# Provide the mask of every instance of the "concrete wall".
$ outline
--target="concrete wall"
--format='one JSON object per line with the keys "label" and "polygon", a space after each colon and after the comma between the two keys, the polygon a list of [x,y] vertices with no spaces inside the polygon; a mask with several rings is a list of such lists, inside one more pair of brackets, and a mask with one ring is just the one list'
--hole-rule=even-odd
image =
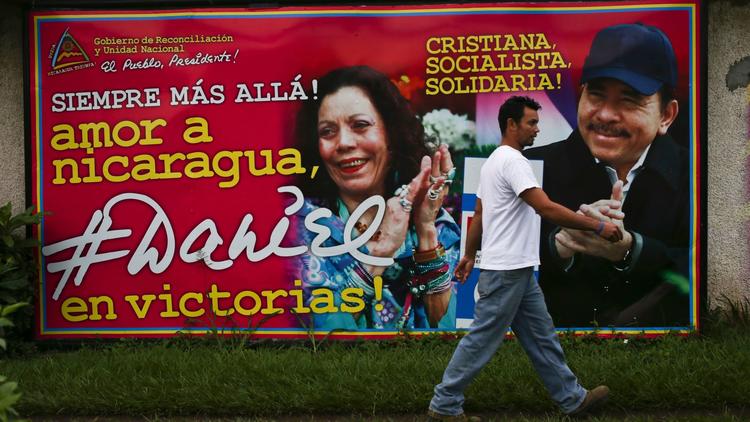
{"label": "concrete wall", "polygon": [[[723,295],[736,299],[750,296],[750,283],[747,278],[750,272],[748,240],[750,227],[747,223],[750,218],[750,181],[748,177],[749,128],[748,109],[750,102],[750,91],[747,87],[747,80],[750,76],[750,61],[737,63],[750,55],[750,6],[749,2],[713,1],[709,3],[708,38],[708,206],[708,268],[707,266],[709,303],[715,305],[718,299]],[[731,90],[727,85],[727,75],[730,80]],[[745,79],[743,85],[740,81],[743,74]]]}
{"label": "concrete wall", "polygon": [[22,11],[19,5],[7,5],[3,3],[0,7],[0,206],[12,201],[15,211],[22,210],[25,206],[24,116],[23,93],[22,35]]}
{"label": "concrete wall", "polygon": [[[750,232],[748,224],[750,217],[750,182],[748,178],[749,127],[748,112],[750,101],[750,90],[743,85],[733,89],[727,88],[727,77],[733,65],[750,54],[750,6],[745,2],[719,0],[709,2],[708,15],[708,219],[707,265],[709,302],[714,306],[722,295],[735,299],[750,297],[750,283],[747,278],[750,272],[748,240]],[[22,48],[22,16],[20,6],[0,3],[0,90],[0,181],[0,201],[12,201],[17,211],[25,206]],[[734,77],[750,76],[750,64],[746,66],[742,62],[736,64]]]}

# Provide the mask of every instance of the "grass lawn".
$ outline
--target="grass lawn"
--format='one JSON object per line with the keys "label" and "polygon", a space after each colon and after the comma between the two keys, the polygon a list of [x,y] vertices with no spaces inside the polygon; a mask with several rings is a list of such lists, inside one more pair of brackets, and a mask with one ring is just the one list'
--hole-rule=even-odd
{"label": "grass lawn", "polygon": [[[157,416],[129,417],[65,417],[61,419],[59,416],[33,418],[33,422],[133,422],[137,421],[160,422],[241,422],[316,422],[329,421],[336,422],[357,421],[380,422],[424,422],[426,418],[424,414],[418,415],[379,415],[373,416],[351,415],[323,415],[264,417],[235,417],[217,418],[213,417]],[[649,412],[639,412],[617,413],[608,410],[585,419],[589,422],[606,422],[619,421],[632,422],[655,421],[747,421],[750,416],[734,412],[663,412],[659,413]],[[477,414],[484,421],[541,422],[571,421],[572,419],[564,417],[554,413],[546,414],[531,414],[520,412],[493,413]]]}
{"label": "grass lawn", "polygon": [[[42,350],[30,344],[19,344],[0,363],[0,373],[18,382],[23,396],[14,408],[33,420],[61,420],[60,416],[136,416],[150,420],[201,420],[224,417],[231,421],[275,419],[282,420],[418,420],[424,413],[434,385],[438,382],[458,340],[431,336],[422,338],[404,337],[381,342],[327,343],[315,349],[305,344],[247,344],[232,338],[197,339],[179,338],[157,342],[127,341]],[[605,383],[612,389],[612,398],[595,420],[746,420],[750,414],[750,329],[722,328],[700,336],[680,337],[612,339],[562,337],[563,346],[570,365],[585,387]],[[557,420],[561,419],[517,341],[508,340],[468,390],[465,411],[500,420]],[[130,419],[120,417],[113,419],[79,419],[123,421]]]}

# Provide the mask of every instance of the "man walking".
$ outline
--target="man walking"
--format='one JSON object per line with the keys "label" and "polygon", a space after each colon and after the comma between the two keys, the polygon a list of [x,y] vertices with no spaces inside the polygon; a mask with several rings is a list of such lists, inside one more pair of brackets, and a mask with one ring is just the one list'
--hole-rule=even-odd
{"label": "man walking", "polygon": [[552,320],[547,311],[542,292],[534,278],[533,267],[539,264],[539,238],[540,222],[536,213],[560,226],[590,231],[612,242],[620,241],[622,234],[616,224],[576,213],[550,200],[540,187],[527,160],[521,153],[522,148],[532,145],[538,130],[540,104],[527,97],[513,96],[500,107],[498,119],[502,135],[501,145],[494,151],[482,167],[474,217],[468,233],[466,252],[456,268],[456,277],[463,283],[472,270],[481,241],[480,274],[478,284],[479,299],[476,304],[474,319],[469,331],[462,339],[444,373],[442,381],[436,388],[427,414],[435,420],[466,420],[463,410],[464,390],[501,345],[508,327],[512,328],[550,394],[565,414],[580,414],[606,399],[609,391],[605,385],[589,391],[584,389],[567,365]]}

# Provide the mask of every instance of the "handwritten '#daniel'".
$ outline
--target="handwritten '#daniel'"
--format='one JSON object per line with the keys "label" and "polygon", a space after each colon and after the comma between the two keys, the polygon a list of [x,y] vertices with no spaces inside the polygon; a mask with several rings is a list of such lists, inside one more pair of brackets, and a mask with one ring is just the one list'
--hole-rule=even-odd
{"label": "handwritten '#daniel'", "polygon": [[[317,220],[330,218],[333,214],[328,208],[317,208],[305,216],[304,224],[307,230],[315,234],[310,245],[280,246],[290,226],[289,217],[301,210],[304,204],[303,192],[297,186],[280,186],[277,192],[292,194],[296,200],[283,211],[285,215],[276,224],[265,247],[256,250],[256,234],[249,229],[254,217],[249,213],[244,216],[229,246],[227,260],[213,260],[212,253],[224,242],[213,220],[207,218],[197,225],[185,238],[179,248],[179,258],[186,263],[202,261],[212,270],[221,270],[231,267],[236,259],[244,252],[249,262],[258,262],[272,255],[283,257],[298,256],[309,252],[317,256],[326,257],[348,254],[364,264],[376,266],[391,266],[394,258],[372,256],[358,250],[374,236],[385,214],[386,202],[382,196],[372,196],[361,203],[352,213],[345,226],[343,244],[329,247],[321,246],[331,235],[330,229]],[[42,254],[48,257],[73,248],[73,254],[68,258],[49,263],[45,269],[50,273],[63,272],[52,296],[53,300],[58,300],[73,272],[77,270],[74,280],[76,286],[81,285],[91,265],[121,258],[131,253],[129,249],[100,252],[103,243],[111,240],[129,237],[133,231],[129,229],[111,229],[113,222],[110,216],[112,210],[118,203],[129,200],[138,201],[151,207],[155,212],[154,217],[128,262],[127,268],[128,274],[135,275],[147,266],[155,275],[164,272],[171,264],[176,248],[175,235],[170,220],[160,205],[147,195],[135,193],[124,193],[111,198],[101,210],[95,210],[83,234],[42,247]],[[352,240],[351,236],[355,224],[364,213],[372,207],[376,207],[376,216],[366,231]],[[150,245],[161,228],[167,238],[165,250],[161,252]],[[196,249],[195,244],[204,234],[208,233],[205,243]]]}

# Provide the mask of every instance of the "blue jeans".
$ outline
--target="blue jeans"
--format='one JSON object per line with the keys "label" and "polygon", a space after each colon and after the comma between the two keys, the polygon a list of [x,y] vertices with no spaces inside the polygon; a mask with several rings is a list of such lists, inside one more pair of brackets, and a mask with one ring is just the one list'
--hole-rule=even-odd
{"label": "blue jeans", "polygon": [[478,282],[478,290],[480,297],[475,306],[474,319],[467,334],[462,338],[445,371],[441,383],[435,387],[430,409],[441,414],[456,415],[463,414],[464,390],[491,358],[502,343],[509,326],[511,327],[551,396],[564,413],[570,413],[583,402],[586,392],[567,365],[551,318],[547,310],[542,291],[534,277],[532,267],[513,270],[481,270]]}

